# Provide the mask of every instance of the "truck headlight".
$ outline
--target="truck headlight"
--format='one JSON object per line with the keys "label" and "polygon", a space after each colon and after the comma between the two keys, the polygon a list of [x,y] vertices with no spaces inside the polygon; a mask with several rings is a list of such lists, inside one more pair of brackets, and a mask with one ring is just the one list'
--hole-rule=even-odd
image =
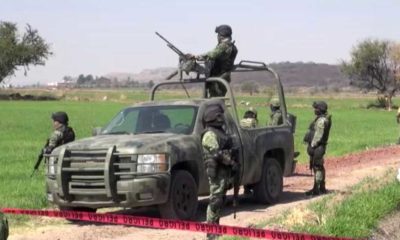
{"label": "truck headlight", "polygon": [[56,174],[56,170],[57,158],[52,156],[50,158],[49,156],[48,167],[48,174],[50,175],[54,175]]}
{"label": "truck headlight", "polygon": [[168,167],[167,158],[165,154],[145,154],[143,155],[138,155],[138,159],[137,161],[138,165],[137,168],[137,172],[146,173],[164,172],[168,170]]}

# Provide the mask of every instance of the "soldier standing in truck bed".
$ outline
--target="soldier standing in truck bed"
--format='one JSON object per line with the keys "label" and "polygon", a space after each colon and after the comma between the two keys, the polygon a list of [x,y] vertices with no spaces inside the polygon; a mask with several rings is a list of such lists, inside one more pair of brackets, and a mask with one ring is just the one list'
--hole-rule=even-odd
{"label": "soldier standing in truck bed", "polygon": [[[206,61],[210,69],[210,77],[219,77],[225,79],[229,84],[231,80],[230,75],[233,68],[235,59],[238,52],[237,48],[232,40],[232,28],[228,25],[221,25],[216,27],[215,31],[218,35],[217,34],[218,43],[216,47],[212,50],[204,54],[196,56],[194,57],[198,60]],[[208,97],[218,97],[225,96],[227,89],[222,85],[215,82],[207,83],[206,88],[208,91]]]}

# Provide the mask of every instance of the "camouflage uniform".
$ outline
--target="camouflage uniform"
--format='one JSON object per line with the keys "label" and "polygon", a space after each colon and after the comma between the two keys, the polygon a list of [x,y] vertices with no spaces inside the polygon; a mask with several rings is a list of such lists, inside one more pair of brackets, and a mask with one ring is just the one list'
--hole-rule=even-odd
{"label": "camouflage uniform", "polygon": [[[203,60],[209,61],[211,66],[210,73],[210,77],[220,77],[224,79],[230,84],[230,73],[232,70],[236,56],[238,51],[231,38],[232,31],[230,27],[226,25],[221,25],[216,28],[215,32],[218,33],[218,43],[216,47],[211,51],[205,54],[198,56],[198,59]],[[223,85],[219,85],[218,83],[213,82],[207,84],[207,88],[209,92],[209,96],[212,97],[225,96],[227,90]]]}
{"label": "camouflage uniform", "polygon": [[326,151],[326,146],[328,142],[329,134],[331,126],[331,116],[327,114],[327,104],[322,101],[314,102],[313,106],[315,110],[316,118],[310,125],[309,129],[306,135],[304,140],[308,143],[307,151],[310,157],[310,165],[314,172],[314,185],[312,190],[306,192],[307,195],[317,195],[322,194],[327,192],[325,185],[325,174],[324,161],[323,157]]}
{"label": "camouflage uniform", "polygon": [[7,240],[9,232],[7,219],[6,218],[3,213],[0,212],[0,240]]}
{"label": "camouflage uniform", "polygon": [[240,124],[241,127],[244,128],[256,128],[258,124],[257,113],[257,111],[252,107],[250,107],[245,113],[243,119],[241,119]]}
{"label": "camouflage uniform", "polygon": [[63,141],[64,132],[66,131],[67,127],[64,125],[60,125],[58,128],[53,131],[49,138],[49,142],[48,147],[52,149],[56,148],[57,146],[61,145],[62,139]]}
{"label": "camouflage uniform", "polygon": [[282,124],[283,124],[283,120],[281,111],[279,110],[275,110],[275,111],[271,113],[270,117],[270,121],[268,125],[271,126],[278,126]]}
{"label": "camouflage uniform", "polygon": [[68,126],[68,117],[66,113],[64,112],[57,112],[52,114],[52,117],[53,121],[56,121],[60,123],[60,124],[53,132],[48,140],[48,143],[45,148],[45,152],[50,154],[52,150],[57,147],[61,145],[75,140],[75,134],[72,128]]}
{"label": "camouflage uniform", "polygon": [[[217,162],[215,168],[215,175],[211,174],[208,174],[209,183],[210,191],[210,202],[207,209],[207,223],[219,223],[219,220],[223,203],[223,199],[225,196],[229,183],[230,171],[230,167]],[[215,155],[221,150],[222,150],[219,142],[220,140],[218,136],[220,134],[225,134],[221,132],[216,135],[216,129],[208,129],[204,134],[202,140],[202,144],[205,155],[206,161],[211,158]]]}
{"label": "camouflage uniform", "polygon": [[283,124],[283,120],[282,113],[280,109],[280,104],[279,99],[275,98],[273,98],[272,100],[271,98],[270,107],[271,111],[270,120],[268,124],[268,126],[278,126],[282,124]]}
{"label": "camouflage uniform", "polygon": [[[232,146],[231,138],[226,134],[222,126],[224,125],[223,109],[218,105],[211,105],[206,109],[203,120],[205,124],[206,128],[202,136],[202,143],[206,172],[208,177],[210,190],[209,204],[207,208],[207,222],[209,223],[218,224],[226,193],[230,185],[230,181],[232,166],[233,162],[229,150]],[[214,239],[218,236],[211,234],[207,234],[207,239]]]}

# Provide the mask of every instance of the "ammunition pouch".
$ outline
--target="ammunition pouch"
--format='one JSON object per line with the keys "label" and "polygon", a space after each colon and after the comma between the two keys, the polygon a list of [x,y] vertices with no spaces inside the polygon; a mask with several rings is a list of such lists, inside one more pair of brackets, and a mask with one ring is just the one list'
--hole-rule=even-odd
{"label": "ammunition pouch", "polygon": [[206,173],[209,178],[215,178],[217,175],[217,170],[218,164],[216,160],[212,158],[210,158],[205,160]]}

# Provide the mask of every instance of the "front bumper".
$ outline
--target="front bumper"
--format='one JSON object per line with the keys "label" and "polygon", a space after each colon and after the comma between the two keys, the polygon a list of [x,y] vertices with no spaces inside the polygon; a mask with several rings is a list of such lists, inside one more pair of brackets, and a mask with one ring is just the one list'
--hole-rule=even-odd
{"label": "front bumper", "polygon": [[70,194],[69,199],[59,193],[59,187],[56,180],[47,179],[48,196],[47,196],[49,201],[59,206],[78,207],[103,208],[104,207],[138,207],[154,205],[164,203],[167,201],[170,183],[170,174],[158,174],[158,175],[139,177],[132,180],[117,181],[116,188],[117,199],[113,199],[112,197],[108,197],[105,192],[98,191],[72,192]]}
{"label": "front bumper", "polygon": [[[88,207],[92,208],[113,207],[137,207],[153,205],[164,203],[168,200],[169,188],[171,179],[170,170],[171,163],[169,157],[167,162],[160,165],[165,166],[159,171],[144,173],[138,173],[136,170],[138,166],[149,165],[149,163],[141,163],[137,161],[137,155],[118,152],[115,146],[105,149],[76,150],[63,148],[58,155],[48,155],[58,160],[51,160],[47,161],[47,197],[49,201],[59,206],[72,207]],[[159,163],[154,165],[159,167]]]}

